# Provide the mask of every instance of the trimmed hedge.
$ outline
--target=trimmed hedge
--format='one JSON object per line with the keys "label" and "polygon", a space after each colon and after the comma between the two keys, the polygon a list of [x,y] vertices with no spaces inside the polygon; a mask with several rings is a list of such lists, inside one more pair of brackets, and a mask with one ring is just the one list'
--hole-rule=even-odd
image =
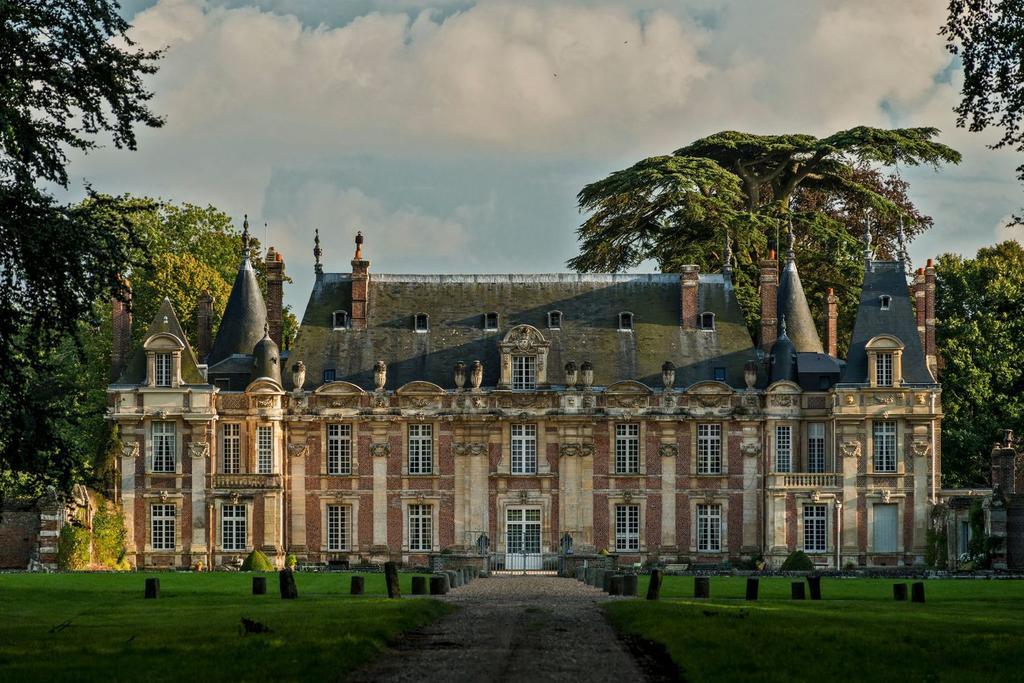
{"label": "trimmed hedge", "polygon": [[797,550],[791,553],[782,564],[780,569],[783,571],[810,571],[814,570],[814,565],[809,556],[802,551]]}
{"label": "trimmed hedge", "polygon": [[245,559],[241,567],[241,571],[253,571],[264,572],[275,571],[275,567],[261,551],[254,550]]}

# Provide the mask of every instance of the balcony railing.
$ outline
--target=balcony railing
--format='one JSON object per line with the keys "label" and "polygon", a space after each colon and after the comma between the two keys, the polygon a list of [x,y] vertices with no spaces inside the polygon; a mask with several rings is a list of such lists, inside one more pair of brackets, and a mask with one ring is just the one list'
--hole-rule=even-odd
{"label": "balcony railing", "polygon": [[787,474],[777,474],[773,475],[772,485],[777,488],[823,489],[826,488],[837,488],[841,486],[840,473],[789,473]]}
{"label": "balcony railing", "polygon": [[213,487],[220,489],[272,489],[281,487],[281,476],[278,474],[257,474],[248,473],[244,474],[214,474]]}

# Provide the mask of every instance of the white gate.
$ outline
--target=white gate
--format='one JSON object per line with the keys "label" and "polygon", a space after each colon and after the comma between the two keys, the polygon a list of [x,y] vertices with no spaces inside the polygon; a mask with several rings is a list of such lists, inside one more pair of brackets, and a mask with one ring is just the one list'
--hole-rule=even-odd
{"label": "white gate", "polygon": [[541,552],[541,508],[521,507],[507,508],[506,519],[506,546],[505,571],[518,571],[541,570],[543,566],[543,560]]}

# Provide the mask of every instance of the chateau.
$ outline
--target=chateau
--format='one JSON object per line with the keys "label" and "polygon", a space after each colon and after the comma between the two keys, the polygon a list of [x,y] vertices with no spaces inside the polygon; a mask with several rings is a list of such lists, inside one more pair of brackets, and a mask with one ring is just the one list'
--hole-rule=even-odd
{"label": "chateau", "polygon": [[225,565],[258,548],[280,565],[290,552],[304,562],[428,562],[429,556],[445,552],[520,558],[527,568],[570,545],[577,556],[606,551],[626,562],[721,564],[761,556],[773,566],[799,548],[822,567],[921,565],[941,470],[941,390],[935,378],[934,268],[920,269],[908,287],[905,255],[892,262],[865,252],[866,272],[848,356],[837,359],[837,298],[830,293],[819,336],[792,253],[760,262],[761,325],[758,339],[751,338],[734,293],[728,260],[720,273],[701,273],[693,265],[676,274],[401,275],[372,272],[359,234],[350,273],[324,273],[317,237],[314,283],[293,348],[281,350],[284,261],[272,247],[266,255],[267,297],[261,294],[253,265],[244,255],[218,330],[211,329],[212,299],[200,301],[197,348],[191,348],[170,302],[165,300],[139,348],[130,349],[132,319],[127,304],[114,302],[114,380],[109,389],[109,418],[119,426],[122,443],[117,491],[129,528],[128,559],[139,566]]}

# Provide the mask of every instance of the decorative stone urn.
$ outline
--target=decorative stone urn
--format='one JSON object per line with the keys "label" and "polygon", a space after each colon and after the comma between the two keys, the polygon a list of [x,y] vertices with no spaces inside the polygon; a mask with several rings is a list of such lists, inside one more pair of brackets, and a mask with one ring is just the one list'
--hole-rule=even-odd
{"label": "decorative stone urn", "polygon": [[293,389],[296,391],[302,391],[306,376],[306,369],[304,363],[300,360],[293,364],[292,369],[292,379]]}
{"label": "decorative stone urn", "polygon": [[466,364],[462,361],[458,361],[454,367],[454,382],[457,389],[462,390],[465,384],[466,378]]}
{"label": "decorative stone urn", "polygon": [[567,389],[574,389],[578,379],[578,370],[575,362],[570,361],[565,366],[565,384]]}
{"label": "decorative stone urn", "polygon": [[378,360],[374,366],[374,379],[376,391],[382,391],[385,387],[387,376],[387,364],[382,360]]}
{"label": "decorative stone urn", "polygon": [[482,383],[483,375],[483,364],[478,360],[474,360],[470,372],[470,381],[472,389],[479,390]]}
{"label": "decorative stone urn", "polygon": [[670,390],[674,387],[676,368],[674,364],[670,361],[665,361],[661,369],[662,371],[662,379],[665,390]]}
{"label": "decorative stone urn", "polygon": [[584,361],[580,366],[580,372],[583,388],[589,390],[593,383],[593,364],[589,361]]}

